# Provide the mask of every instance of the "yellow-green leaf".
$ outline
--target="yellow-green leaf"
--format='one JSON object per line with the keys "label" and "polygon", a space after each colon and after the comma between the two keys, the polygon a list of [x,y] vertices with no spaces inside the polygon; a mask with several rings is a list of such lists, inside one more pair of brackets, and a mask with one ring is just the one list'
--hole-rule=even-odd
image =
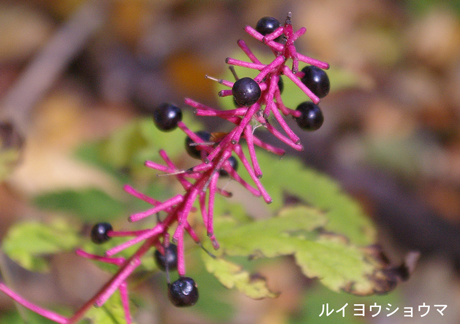
{"label": "yellow-green leaf", "polygon": [[3,250],[8,256],[20,265],[25,268],[32,271],[45,271],[49,268],[45,256],[55,253],[73,250],[77,247],[79,243],[78,228],[74,227],[62,218],[55,218],[47,224],[34,221],[28,221],[16,224],[10,229],[3,242]]}

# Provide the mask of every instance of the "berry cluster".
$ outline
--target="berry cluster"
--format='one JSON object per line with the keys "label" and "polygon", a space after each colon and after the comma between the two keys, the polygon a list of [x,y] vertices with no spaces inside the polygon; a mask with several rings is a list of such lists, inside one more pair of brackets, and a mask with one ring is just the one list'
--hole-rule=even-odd
{"label": "berry cluster", "polygon": [[[303,55],[297,52],[293,42],[307,31],[304,27],[294,32],[289,13],[284,24],[272,17],[264,17],[257,22],[255,29],[247,25],[245,31],[251,36],[269,47],[275,58],[268,64],[264,64],[256,57],[243,40],[238,40],[238,45],[248,57],[250,62],[226,58],[236,82],[208,77],[231,89],[219,91],[219,96],[233,96],[236,107],[230,110],[219,110],[187,98],[184,103],[193,108],[196,116],[217,116],[233,124],[234,128],[230,132],[212,133],[201,131],[193,132],[182,121],[182,113],[179,107],[166,103],[154,109],[153,118],[156,128],[167,132],[180,128],[187,136],[185,140],[185,150],[192,157],[201,161],[189,169],[178,169],[162,149],[159,153],[165,164],[146,161],[146,166],[166,174],[174,175],[184,189],[185,193],[176,195],[164,201],[160,201],[145,195],[127,184],[123,187],[127,193],[152,205],[150,209],[130,215],[129,222],[135,222],[152,215],[157,215],[157,221],[154,227],[135,231],[115,231],[109,223],[98,223],[92,228],[91,239],[96,244],[101,244],[113,237],[132,237],[121,244],[107,250],[104,256],[93,255],[78,249],[77,254],[86,258],[117,265],[119,270],[106,285],[72,317],[67,318],[29,303],[1,283],[0,289],[20,303],[38,313],[58,323],[68,324],[77,322],[89,307],[103,305],[116,290],[120,292],[127,323],[131,323],[126,280],[139,265],[141,258],[154,246],[154,257],[159,269],[166,271],[168,284],[168,296],[173,305],[181,307],[194,305],[198,299],[198,289],[194,280],[186,276],[184,256],[184,237],[186,233],[202,247],[199,237],[189,223],[189,214],[200,211],[207,234],[215,250],[220,247],[213,230],[214,202],[216,194],[230,197],[231,193],[218,187],[218,178],[230,177],[256,196],[261,196],[267,204],[271,202],[271,197],[261,183],[262,171],[257,160],[255,145],[277,155],[283,155],[285,151],[261,140],[253,134],[256,127],[263,127],[280,140],[296,150],[303,150],[299,138],[283,119],[291,115],[301,129],[309,131],[317,130],[323,124],[323,116],[317,102],[329,93],[330,84],[326,71],[328,64]],[[295,110],[285,106],[281,97],[284,82],[281,76],[289,79],[303,91],[310,100],[300,103]],[[238,78],[234,65],[259,71],[255,78]],[[114,256],[121,251],[138,243],[143,243],[128,259]],[[237,172],[240,163],[244,166],[254,183],[247,183]],[[168,273],[176,269],[180,278],[170,284]],[[249,159],[242,150],[241,139],[245,140],[248,149]],[[273,126],[271,121],[277,121],[283,132]],[[309,64],[299,71],[299,61]],[[168,231],[173,225],[177,225],[171,237]],[[160,212],[165,214],[162,220],[159,216]],[[292,66],[286,66],[292,60]]]}

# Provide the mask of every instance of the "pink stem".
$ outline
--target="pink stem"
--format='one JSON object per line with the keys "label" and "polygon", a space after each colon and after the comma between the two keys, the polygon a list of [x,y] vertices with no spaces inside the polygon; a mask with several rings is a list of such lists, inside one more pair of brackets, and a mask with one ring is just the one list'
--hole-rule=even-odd
{"label": "pink stem", "polygon": [[273,99],[276,89],[278,89],[278,84],[279,76],[274,73],[270,76],[268,92],[266,96],[266,102],[267,102],[265,111],[264,112],[264,117],[266,118],[268,117],[274,103]]}
{"label": "pink stem", "polygon": [[200,242],[200,240],[196,233],[194,231],[190,224],[187,222],[186,222],[184,227],[185,229],[193,240],[194,240],[195,243],[199,244]]}
{"label": "pink stem", "polygon": [[151,229],[143,229],[145,230],[129,231],[110,231],[108,234],[109,237],[123,237],[134,236],[138,236],[145,233],[146,232],[147,232]]}
{"label": "pink stem", "polygon": [[261,178],[262,176],[262,172],[257,160],[254,144],[253,139],[252,127],[248,124],[246,127],[244,135],[247,143],[249,153],[252,163],[254,172],[257,178]]}
{"label": "pink stem", "polygon": [[232,90],[222,90],[218,92],[218,96],[221,97],[231,96],[232,94]]}
{"label": "pink stem", "polygon": [[322,69],[329,69],[329,64],[325,62],[317,60],[301,54],[299,53],[297,53],[297,58],[301,61],[318,67]]}
{"label": "pink stem", "polygon": [[286,137],[282,134],[275,128],[270,124],[268,122],[265,126],[265,128],[273,134],[273,135],[286,144],[290,146],[298,151],[302,151],[303,150],[303,146],[299,144],[295,143],[290,139]]}
{"label": "pink stem", "polygon": [[206,207],[206,193],[201,193],[199,196],[199,201],[200,209],[204,225],[207,228],[208,217]]}
{"label": "pink stem", "polygon": [[235,59],[229,57],[227,58],[226,59],[226,63],[230,65],[234,65],[239,66],[246,68],[254,69],[259,70],[261,70],[266,67],[265,66],[264,64],[255,63],[251,63]]}
{"label": "pink stem", "polygon": [[129,221],[131,222],[135,222],[140,220],[151,215],[164,210],[177,204],[183,201],[184,197],[180,194],[179,194],[175,196],[158,205],[153,208],[149,209],[145,211],[133,214],[129,217]]}
{"label": "pink stem", "polygon": [[180,277],[181,276],[185,276],[186,270],[185,265],[184,246],[184,240],[183,235],[180,235],[177,241],[177,271]]}
{"label": "pink stem", "polygon": [[258,101],[249,108],[247,113],[243,118],[240,123],[232,132],[233,134],[231,138],[231,142],[235,144],[240,142],[239,141],[242,133],[243,133],[244,129],[246,126],[250,121],[254,115],[260,108],[260,102]]}
{"label": "pink stem", "polygon": [[0,291],[2,291],[8,296],[16,302],[25,307],[36,313],[57,323],[64,324],[69,323],[69,318],[63,316],[47,309],[42,308],[28,301],[18,294],[12,290],[3,283],[0,282]]}
{"label": "pink stem", "polygon": [[242,41],[241,39],[237,41],[238,46],[239,46],[252,62],[255,63],[262,64],[252,52],[243,40]]}
{"label": "pink stem", "polygon": [[111,283],[98,297],[95,301],[95,305],[99,307],[103,305],[110,297],[120,286],[127,278],[141,263],[139,257],[130,258],[129,262],[126,262],[125,266],[121,268],[119,272],[112,278]]}
{"label": "pink stem", "polygon": [[196,110],[195,114],[198,116],[211,116],[211,117],[215,116],[223,118],[227,117],[238,116],[244,116],[247,110],[247,108],[239,108],[235,109],[222,111],[220,110]]}
{"label": "pink stem", "polygon": [[125,315],[126,324],[131,324],[132,322],[129,305],[129,297],[127,285],[126,281],[125,281],[120,284],[119,289],[121,300]]}
{"label": "pink stem", "polygon": [[229,174],[233,179],[239,183],[246,189],[251,192],[254,196],[258,196],[257,197],[261,195],[260,191],[255,188],[254,188],[241,178],[241,177],[234,169],[230,170]]}
{"label": "pink stem", "polygon": [[283,156],[285,153],[285,151],[284,150],[273,146],[269,144],[264,142],[255,136],[253,136],[253,140],[254,144],[266,150],[279,156]]}
{"label": "pink stem", "polygon": [[292,42],[296,41],[300,36],[304,35],[307,30],[305,27],[301,27],[300,29],[293,34],[291,38]]}
{"label": "pink stem", "polygon": [[151,161],[145,161],[144,165],[147,167],[160,171],[166,173],[172,173],[177,170],[175,170],[161,164]]}
{"label": "pink stem", "polygon": [[105,255],[107,256],[111,256],[116,254],[129,247],[149,238],[153,237],[160,234],[161,233],[165,230],[165,227],[163,223],[158,223],[154,228],[149,230],[142,234],[117,246],[114,247],[106,251]]}
{"label": "pink stem", "polygon": [[275,31],[270,34],[265,36],[263,40],[264,43],[271,41],[277,38],[283,34],[284,32],[284,27],[280,26]]}
{"label": "pink stem", "polygon": [[282,56],[278,56],[278,57],[260,71],[260,73],[253,79],[257,82],[260,83],[266,77],[268,73],[272,72],[280,66],[285,62],[285,58]]}
{"label": "pink stem", "polygon": [[214,213],[215,193],[216,193],[217,181],[219,176],[218,171],[211,176],[211,181],[209,187],[209,191],[208,212],[207,233],[207,234],[210,238],[214,233],[213,221]]}
{"label": "pink stem", "polygon": [[[249,35],[262,42],[264,42],[264,37],[263,35],[258,32],[253,28],[249,26],[247,26],[246,25],[245,30]],[[281,52],[282,51],[284,47],[282,44],[274,42],[275,41],[267,41],[269,42],[265,42],[265,43],[273,49],[279,52]]]}
{"label": "pink stem", "polygon": [[271,197],[269,195],[263,186],[260,181],[255,175],[242,150],[240,145],[238,144],[234,146],[234,151],[239,157],[241,161],[247,170],[250,176],[255,183],[261,194],[266,203],[271,203],[272,201]]}
{"label": "pink stem", "polygon": [[298,144],[300,143],[300,139],[292,130],[287,124],[283,117],[282,117],[280,113],[277,109],[273,109],[272,111],[275,118],[278,122],[282,128],[284,130],[291,140],[293,142],[296,144]]}
{"label": "pink stem", "polygon": [[144,201],[155,206],[161,203],[161,202],[150,197],[138,191],[131,186],[129,185],[124,185],[123,187],[124,191],[135,197]]}
{"label": "pink stem", "polygon": [[[178,121],[178,127],[187,135],[196,143],[202,143],[203,141],[201,138],[189,129],[188,128],[181,120],[179,123]],[[208,152],[212,151],[212,147],[211,147],[207,145],[201,145],[199,146],[202,151]]]}
{"label": "pink stem", "polygon": [[[237,130],[236,126],[232,131],[227,134],[224,139],[220,141],[219,145],[215,147],[215,149],[208,155],[207,160],[208,163],[214,160],[219,153],[223,150],[224,150],[229,146],[227,145],[232,145],[231,141]],[[239,118],[237,119],[240,121],[243,119]]]}
{"label": "pink stem", "polygon": [[284,74],[294,82],[315,104],[318,104],[320,100],[312,91],[301,82],[287,66],[284,66],[283,69]]}
{"label": "pink stem", "polygon": [[77,249],[75,252],[78,256],[93,260],[99,261],[112,264],[119,266],[120,266],[125,262],[125,258],[121,257],[115,258],[108,257],[91,254],[81,249]]}
{"label": "pink stem", "polygon": [[128,266],[132,261],[136,259],[139,261],[142,256],[150,249],[155,239],[156,238],[150,238],[142,244],[139,248],[124,264],[119,270],[102,288],[75,313],[69,320],[67,324],[76,324],[93,305],[99,298],[99,297],[105,293],[107,289],[110,289],[119,276],[124,272],[124,268]]}

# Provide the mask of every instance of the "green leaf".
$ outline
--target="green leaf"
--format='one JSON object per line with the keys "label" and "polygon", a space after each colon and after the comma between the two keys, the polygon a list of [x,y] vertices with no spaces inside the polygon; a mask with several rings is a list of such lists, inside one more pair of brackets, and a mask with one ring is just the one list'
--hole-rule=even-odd
{"label": "green leaf", "polygon": [[[293,255],[305,275],[311,278],[317,278],[329,288],[335,291],[345,290],[352,293],[364,295],[373,293],[379,289],[378,282],[382,265],[377,262],[368,251],[350,243],[346,237],[325,230],[328,223],[329,215],[318,210],[304,206],[286,207],[275,217],[243,224],[239,224],[226,216],[216,220],[216,230],[221,247],[219,256],[232,256],[263,257],[270,258],[287,255]],[[240,273],[236,266],[219,260],[210,261],[205,259],[209,271],[213,273],[226,286],[231,286],[233,282],[237,282]],[[243,291],[251,291],[247,284],[239,285],[233,285]],[[259,294],[259,298],[268,297],[268,295]]]}
{"label": "green leaf", "polygon": [[57,192],[47,193],[34,198],[34,203],[39,207],[45,209],[63,211],[70,213],[84,220],[93,222],[94,220],[101,221],[107,221],[112,220],[126,213],[123,203],[110,196],[101,190],[94,188],[90,188],[77,191],[73,190],[65,190]]}
{"label": "green leaf", "polygon": [[[169,132],[164,132],[157,129],[154,124],[151,118],[139,118],[131,121],[102,141],[81,148],[78,155],[83,158],[96,164],[101,165],[108,166],[115,170],[127,168],[139,172],[140,168],[145,169],[144,164],[144,160],[162,161],[158,154],[159,149],[163,149],[167,151],[169,157],[174,160],[183,153],[186,135],[179,129]],[[189,128],[195,131],[199,130],[201,127],[192,117],[186,108],[184,108],[183,120]]]}
{"label": "green leaf", "polygon": [[25,268],[32,271],[44,271],[48,270],[48,264],[45,257],[50,254],[73,250],[80,244],[77,228],[68,223],[65,219],[59,218],[54,218],[47,224],[34,221],[18,223],[12,226],[9,231],[3,242],[3,248],[5,253],[12,259],[20,265]]}
{"label": "green leaf", "polygon": [[[257,155],[263,171],[262,183],[272,198],[273,202],[268,206],[271,210],[276,211],[284,205],[284,199],[286,194],[296,197],[308,205],[326,212],[328,221],[324,228],[329,231],[346,236],[350,241],[358,245],[368,245],[375,242],[376,233],[374,225],[364,212],[358,203],[345,193],[336,182],[327,176],[316,171],[310,168],[306,168],[299,160],[291,157],[284,157],[281,159],[276,159],[273,155],[260,151]],[[248,182],[253,181],[245,176]]]}
{"label": "green leaf", "polygon": [[273,298],[277,296],[277,294],[270,291],[266,284],[266,280],[259,276],[253,276],[248,272],[243,270],[241,266],[221,258],[213,258],[202,252],[207,255],[202,257],[203,258],[207,271],[211,273],[226,287],[230,289],[236,288],[247,296],[254,299],[268,298]]}

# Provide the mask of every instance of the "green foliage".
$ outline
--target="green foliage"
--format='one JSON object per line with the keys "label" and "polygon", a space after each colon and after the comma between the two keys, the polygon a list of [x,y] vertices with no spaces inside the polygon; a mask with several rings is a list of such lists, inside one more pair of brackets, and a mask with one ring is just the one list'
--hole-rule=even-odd
{"label": "green foliage", "polygon": [[101,190],[94,188],[87,188],[89,189],[73,190],[65,190],[43,194],[34,198],[34,202],[39,208],[57,211],[64,211],[73,215],[77,216],[83,220],[91,222],[95,220],[102,221],[110,221],[122,215],[126,214],[126,209],[124,205],[121,201],[117,200]]}
{"label": "green foliage", "polygon": [[[325,231],[328,223],[328,213],[304,206],[297,206],[283,208],[276,217],[240,224],[230,217],[220,217],[216,223],[216,230],[222,248],[218,251],[220,256],[246,256],[252,258],[264,257],[269,258],[287,255],[293,255],[305,275],[311,278],[317,278],[329,288],[335,291],[348,290],[356,294],[369,294],[373,292],[373,274],[375,270],[372,259],[367,256],[365,251],[350,242],[351,241],[342,235]],[[214,259],[204,255],[204,260],[207,270],[214,274],[221,282],[225,286],[229,288],[235,287],[250,297],[255,298],[272,297],[276,296],[269,291],[261,280],[250,280],[250,276],[233,263],[218,258]]]}
{"label": "green foliage", "polygon": [[[151,176],[151,171],[143,166],[146,160],[158,162],[163,162],[158,153],[161,148],[167,150],[168,155],[172,160],[176,160],[183,152],[186,135],[178,129],[165,133],[157,129],[150,118],[140,118],[132,121],[106,139],[83,147],[78,153],[79,156],[90,162],[101,166],[115,174],[120,172],[120,170],[126,170],[131,173],[131,176]],[[200,126],[191,118],[191,114],[185,111],[182,118],[191,130],[198,131]]]}
{"label": "green foliage", "polygon": [[33,271],[42,272],[48,270],[48,265],[46,257],[52,254],[73,250],[79,245],[80,241],[77,229],[66,220],[62,218],[53,218],[49,223],[43,223],[32,221],[19,223],[12,227],[3,241],[3,250],[9,257],[26,269]]}
{"label": "green foliage", "polygon": [[270,297],[271,298],[278,296],[269,290],[264,279],[260,277],[253,276],[248,272],[242,269],[242,267],[234,263],[222,258],[214,258],[210,257],[206,254],[203,258],[206,266],[206,270],[214,275],[225,287],[230,289],[235,288],[242,292],[247,296],[254,299],[258,299]]}
{"label": "green foliage", "polygon": [[[375,229],[372,223],[357,202],[341,190],[340,186],[332,179],[312,169],[307,168],[297,159],[290,157],[285,157],[278,159],[271,154],[263,152],[258,152],[258,160],[262,166],[264,174],[262,180],[265,187],[271,196],[273,201],[268,207],[275,212],[284,205],[285,195],[290,195],[299,199],[305,204],[327,213],[327,223],[324,227],[325,230],[343,235],[356,245],[365,245],[372,244],[375,240]],[[246,181],[251,181],[246,174]]]}
{"label": "green foliage", "polygon": [[[215,276],[222,285],[228,288],[235,288],[252,298],[276,297],[276,293],[272,292],[263,278],[235,262],[235,257],[254,258],[272,258],[292,255],[306,276],[319,279],[325,286],[335,291],[343,290],[360,295],[373,293],[381,266],[363,247],[375,242],[375,228],[356,202],[343,192],[333,180],[311,169],[306,168],[295,158],[284,157],[280,159],[274,155],[259,151],[258,159],[264,173],[262,182],[273,199],[273,203],[263,207],[264,218],[256,220],[249,217],[242,205],[232,199],[216,197],[215,214],[215,233],[221,247],[215,259],[202,252],[204,268]],[[111,220],[145,208],[147,204],[136,199],[113,197],[98,188],[56,192],[36,197],[34,201],[41,208],[56,211],[62,211],[79,217],[71,223],[56,217],[46,223],[31,222],[18,224],[12,227],[4,242],[4,251],[18,263],[30,270],[39,271],[46,270],[47,266],[44,256],[74,249],[80,247],[91,254],[102,255],[108,249],[122,242],[125,238],[114,238],[102,245],[96,245],[78,235],[83,222],[95,222]],[[87,145],[78,152],[79,156],[107,171],[121,185],[125,181],[157,199],[164,199],[177,191],[176,184],[169,179],[154,177],[158,173],[143,166],[144,159],[159,161],[158,150],[164,147],[172,160],[179,160],[184,150],[185,135],[179,131],[164,133],[157,131],[150,119],[140,119],[133,122],[103,141]],[[123,323],[123,315],[117,292],[104,307],[91,310],[88,315],[94,323]],[[214,286],[210,291],[219,291],[215,288],[217,281],[213,279],[200,284],[200,300],[197,307],[215,302],[203,287]],[[143,260],[141,270],[151,271],[157,269],[149,252]],[[214,315],[221,320],[227,320],[232,308],[227,303],[220,301],[227,315]],[[286,196],[294,197],[299,201],[298,205],[285,207]],[[116,271],[116,266],[95,262],[110,273]],[[127,257],[137,248],[138,244],[116,255]],[[185,121],[194,130],[200,130],[199,125]],[[253,183],[241,167],[241,174],[248,182]],[[209,249],[209,242],[204,237],[203,242]],[[130,224],[132,231],[138,224]],[[148,227],[149,223],[143,222],[142,227]]]}

